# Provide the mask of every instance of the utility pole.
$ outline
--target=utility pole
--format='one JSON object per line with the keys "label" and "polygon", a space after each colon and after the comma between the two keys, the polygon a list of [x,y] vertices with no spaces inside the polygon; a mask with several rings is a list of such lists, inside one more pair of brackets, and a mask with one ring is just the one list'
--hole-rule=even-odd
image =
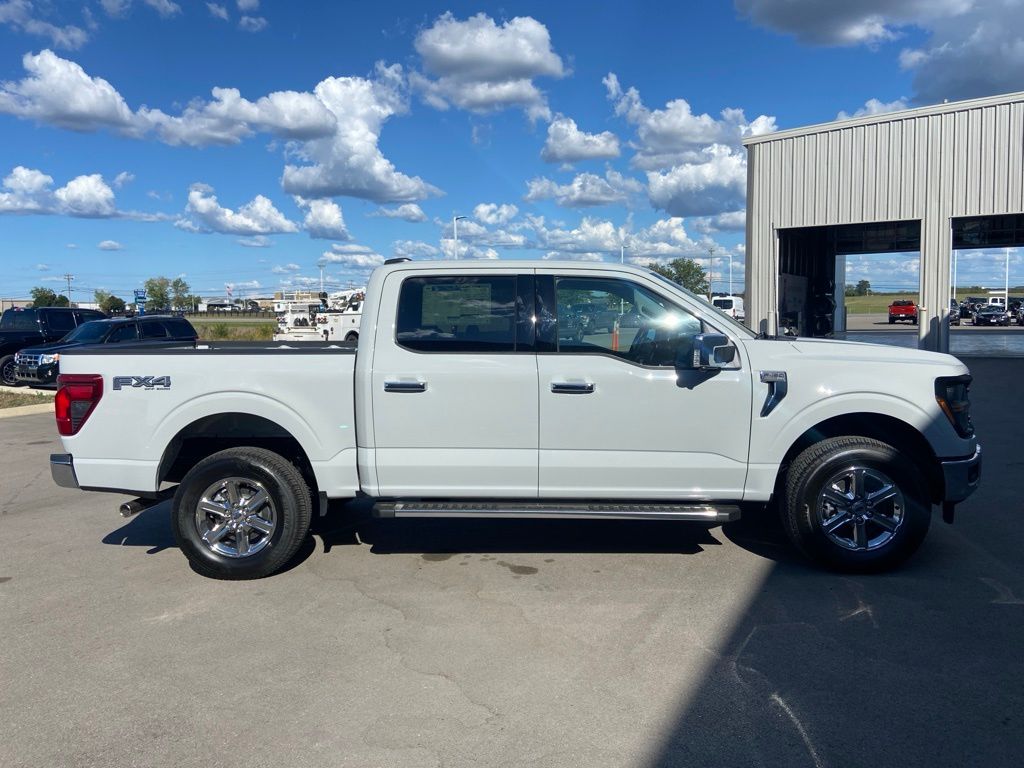
{"label": "utility pole", "polygon": [[713,295],[713,276],[714,262],[715,244],[708,245],[709,261],[708,279],[709,285],[709,300]]}
{"label": "utility pole", "polygon": [[67,285],[67,291],[66,295],[69,302],[69,307],[72,302],[71,297],[72,291],[71,284],[75,277],[69,273],[65,273],[63,277],[66,281]]}
{"label": "utility pole", "polygon": [[459,260],[458,237],[458,231],[457,222],[467,218],[467,216],[461,216],[457,215],[453,217],[454,250],[454,258]]}

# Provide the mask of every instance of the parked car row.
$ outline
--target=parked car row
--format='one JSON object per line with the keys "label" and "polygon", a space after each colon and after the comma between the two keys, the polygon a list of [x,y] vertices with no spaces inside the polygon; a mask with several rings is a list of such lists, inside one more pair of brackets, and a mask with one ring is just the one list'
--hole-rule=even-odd
{"label": "parked car row", "polygon": [[9,387],[24,384],[51,384],[57,381],[61,353],[73,348],[112,343],[130,346],[195,342],[198,337],[194,327],[186,319],[165,315],[109,318],[95,310],[48,307],[47,308],[7,309],[0,318],[0,381]]}

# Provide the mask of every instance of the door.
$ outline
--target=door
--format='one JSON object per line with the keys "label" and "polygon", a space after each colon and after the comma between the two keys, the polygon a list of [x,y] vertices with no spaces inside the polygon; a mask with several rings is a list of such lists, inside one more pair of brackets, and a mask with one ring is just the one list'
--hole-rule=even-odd
{"label": "door", "polygon": [[533,347],[533,276],[507,269],[454,271],[449,268],[432,273],[395,271],[388,276],[383,286],[372,363],[373,442],[379,495],[433,497],[537,497],[538,404],[536,356]]}
{"label": "door", "polygon": [[[659,291],[657,284],[610,273],[608,277],[577,277],[569,273],[537,277],[538,315],[544,316],[543,307],[556,307],[556,331],[538,338],[538,359],[540,414],[539,493],[542,498],[599,498],[706,500],[741,500],[748,459],[752,384],[739,347],[733,368],[710,372],[676,369],[677,360],[692,361],[694,337],[701,332],[724,332],[703,319],[712,314]],[[609,331],[607,313],[615,315]]]}

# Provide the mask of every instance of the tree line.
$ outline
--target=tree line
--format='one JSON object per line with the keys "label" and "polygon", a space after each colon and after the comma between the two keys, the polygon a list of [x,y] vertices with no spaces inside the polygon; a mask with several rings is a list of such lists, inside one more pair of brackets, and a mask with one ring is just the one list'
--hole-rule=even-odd
{"label": "tree line", "polygon": [[[190,286],[183,278],[170,279],[163,276],[157,276],[146,280],[143,285],[147,297],[145,308],[149,312],[172,309],[194,309],[203,301],[200,296],[192,294]],[[70,305],[69,298],[46,287],[34,287],[31,291],[32,307],[66,307]],[[104,289],[95,289],[94,294],[94,301],[102,311],[108,314],[119,314],[125,311],[127,303],[121,298]]]}

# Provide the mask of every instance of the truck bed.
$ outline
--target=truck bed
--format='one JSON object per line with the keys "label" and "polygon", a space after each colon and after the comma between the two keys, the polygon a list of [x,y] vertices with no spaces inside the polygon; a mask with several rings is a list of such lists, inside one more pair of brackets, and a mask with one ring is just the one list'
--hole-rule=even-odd
{"label": "truck bed", "polygon": [[103,378],[103,396],[78,433],[64,438],[66,450],[73,455],[78,482],[84,488],[122,488],[142,495],[157,492],[163,472],[185,440],[218,440],[239,431],[278,440],[282,433],[297,442],[308,459],[320,489],[332,497],[353,496],[357,489],[354,391],[355,345],[336,342],[216,342],[193,345],[117,348],[113,345],[76,350],[61,357],[61,374],[100,374]]}

